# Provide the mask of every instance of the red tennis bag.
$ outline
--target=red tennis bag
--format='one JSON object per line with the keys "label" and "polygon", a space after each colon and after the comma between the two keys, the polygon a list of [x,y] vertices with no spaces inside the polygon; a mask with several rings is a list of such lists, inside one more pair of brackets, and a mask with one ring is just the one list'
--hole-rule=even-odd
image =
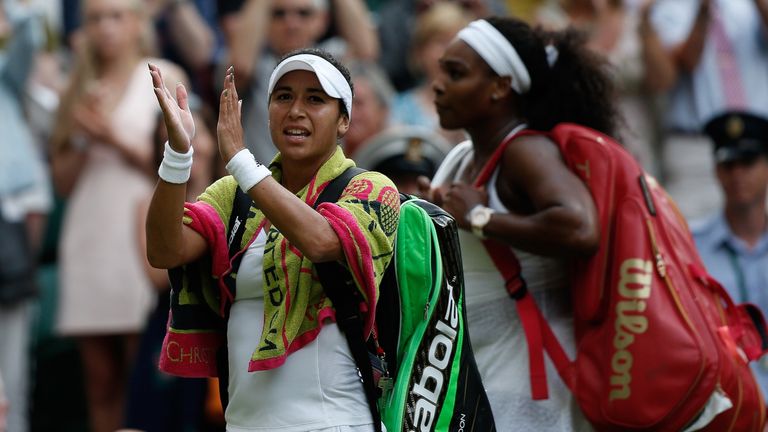
{"label": "red tennis bag", "polygon": [[[721,285],[707,274],[687,225],[669,196],[618,143],[609,137],[591,129],[572,124],[560,124],[548,133],[526,130],[511,137],[499,147],[477,180],[476,186],[486,184],[506,147],[514,138],[524,135],[546,135],[558,145],[567,166],[584,181],[590,190],[598,212],[601,232],[599,252],[589,258],[574,262],[571,276],[577,351],[575,361],[570,361],[526,290],[518,262],[509,247],[492,240],[485,240],[486,247],[507,281],[507,288],[515,302],[526,334],[530,358],[531,386],[534,400],[548,397],[543,352],[547,352],[565,383],[571,389],[588,420],[600,431],[680,431],[700,420],[708,431],[762,431],[766,416],[765,402],[747,363],[766,353],[766,326],[761,312],[752,304],[735,305]],[[715,393],[728,397],[733,405],[709,421],[704,409]]]}

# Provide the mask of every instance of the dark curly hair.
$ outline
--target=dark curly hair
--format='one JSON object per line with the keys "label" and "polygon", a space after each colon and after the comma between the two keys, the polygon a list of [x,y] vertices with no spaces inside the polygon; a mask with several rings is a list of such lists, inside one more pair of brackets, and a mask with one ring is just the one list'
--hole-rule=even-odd
{"label": "dark curly hair", "polygon": [[[284,60],[293,56],[304,54],[314,55],[322,58],[326,60],[334,66],[342,75],[350,86],[353,100],[354,98],[354,88],[349,70],[344,65],[328,52],[322,49],[316,48],[302,48],[290,52],[283,56],[278,64]],[[348,113],[343,101],[339,100],[340,112],[350,118],[350,113]]]}
{"label": "dark curly hair", "polygon": [[[556,32],[545,31],[540,28],[532,28],[524,22],[514,18],[491,17],[486,20],[503,34],[515,48],[531,76],[531,89],[520,97],[519,109],[521,115],[532,129],[547,131],[559,123],[570,122],[590,127],[611,136],[615,136],[620,120],[615,102],[615,88],[609,74],[609,65],[603,58],[586,47],[584,35],[572,29]],[[547,60],[546,47],[549,43],[558,50],[558,56],[551,68]]]}

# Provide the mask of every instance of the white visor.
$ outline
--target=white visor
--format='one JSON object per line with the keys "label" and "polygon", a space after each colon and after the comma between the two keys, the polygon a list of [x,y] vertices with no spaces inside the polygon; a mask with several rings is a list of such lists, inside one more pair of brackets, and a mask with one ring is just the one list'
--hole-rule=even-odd
{"label": "white visor", "polygon": [[331,97],[342,100],[346,108],[350,121],[351,119],[352,105],[352,93],[350,85],[339,70],[332,64],[323,58],[313,54],[299,54],[285,59],[275,67],[269,80],[268,93],[268,97],[270,97],[278,80],[287,73],[292,71],[301,70],[309,71],[315,73],[322,87],[323,91]]}

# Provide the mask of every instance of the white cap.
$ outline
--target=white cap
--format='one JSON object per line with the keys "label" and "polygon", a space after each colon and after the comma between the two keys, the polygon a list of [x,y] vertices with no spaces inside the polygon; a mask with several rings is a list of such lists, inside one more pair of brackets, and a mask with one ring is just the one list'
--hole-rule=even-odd
{"label": "white cap", "polygon": [[348,82],[337,68],[327,60],[319,56],[312,54],[305,53],[292,56],[285,59],[277,65],[273,71],[269,81],[268,92],[268,96],[271,96],[274,87],[279,79],[287,73],[292,71],[301,70],[309,71],[315,73],[325,93],[334,98],[342,100],[346,108],[348,115],[351,121],[352,105],[352,91]]}

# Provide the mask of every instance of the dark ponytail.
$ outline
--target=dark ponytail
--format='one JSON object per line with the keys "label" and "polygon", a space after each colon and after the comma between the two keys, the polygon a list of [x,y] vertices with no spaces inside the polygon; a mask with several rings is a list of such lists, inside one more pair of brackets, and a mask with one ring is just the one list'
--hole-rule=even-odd
{"label": "dark ponytail", "polygon": [[[528,93],[522,95],[519,107],[520,113],[531,128],[545,131],[562,122],[570,122],[587,126],[609,135],[615,136],[619,119],[615,101],[615,89],[609,74],[608,63],[599,55],[589,50],[585,45],[585,36],[572,29],[559,32],[548,32],[539,28],[533,29],[522,21],[512,18],[491,17],[486,19],[509,40],[525,64],[531,77],[531,87]],[[545,47],[551,43],[557,50],[557,59],[550,68]]]}

